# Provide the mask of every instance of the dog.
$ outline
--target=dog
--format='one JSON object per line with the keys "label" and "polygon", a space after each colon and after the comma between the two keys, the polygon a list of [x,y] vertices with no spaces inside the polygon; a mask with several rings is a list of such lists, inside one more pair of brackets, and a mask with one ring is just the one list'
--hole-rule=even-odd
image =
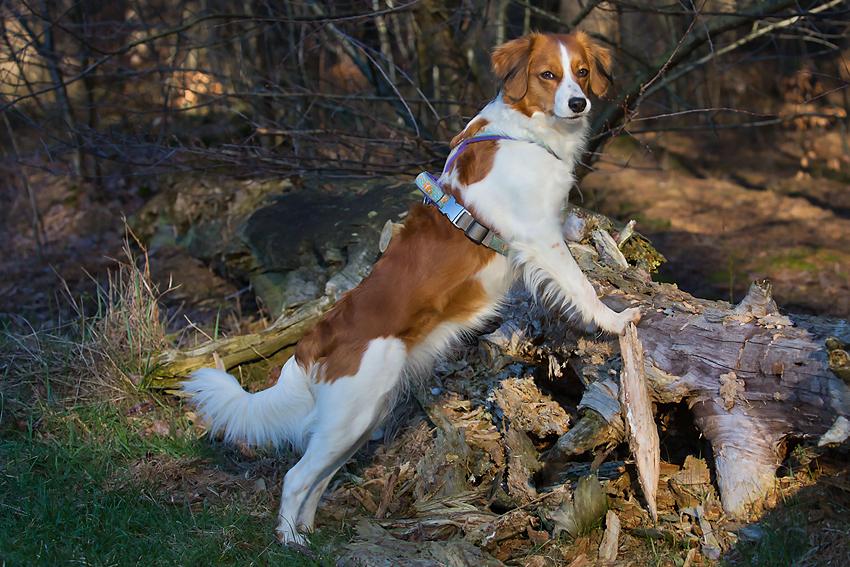
{"label": "dog", "polygon": [[205,418],[212,433],[223,432],[226,439],[257,445],[289,443],[304,456],[285,474],[277,530],[280,541],[301,543],[313,527],[317,505],[333,474],[370,438],[410,376],[427,368],[460,337],[478,328],[496,314],[511,285],[520,277],[533,292],[569,310],[572,316],[609,333],[622,334],[629,323],[640,320],[639,307],[616,313],[603,304],[571,255],[562,235],[560,215],[574,181],[574,168],[585,147],[592,95],[601,96],[609,87],[611,58],[607,50],[580,33],[565,35],[531,33],[496,48],[491,59],[501,86],[499,93],[451,142],[452,153],[440,178],[427,189],[443,193],[432,200],[439,204],[451,201],[456,219],[437,206],[414,205],[402,229],[359,286],[346,293],[299,341],[294,356],[285,363],[276,386],[254,394],[246,393],[235,378],[217,369],[197,370],[181,388]]}

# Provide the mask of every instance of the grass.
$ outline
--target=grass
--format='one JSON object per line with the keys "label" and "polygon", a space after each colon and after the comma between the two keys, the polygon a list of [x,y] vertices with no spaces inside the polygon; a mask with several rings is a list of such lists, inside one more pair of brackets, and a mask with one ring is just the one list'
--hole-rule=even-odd
{"label": "grass", "polygon": [[144,440],[123,414],[104,404],[52,414],[33,430],[17,431],[4,428],[0,442],[0,558],[5,565],[267,565],[304,566],[316,563],[277,544],[273,532],[273,515],[256,514],[247,501],[234,492],[231,498],[218,498],[211,492],[201,498],[182,497],[155,480],[133,474],[134,464],[163,455],[187,463],[215,457],[207,444],[193,437],[154,436]]}
{"label": "grass", "polygon": [[794,272],[801,272],[815,275],[823,270],[833,270],[837,273],[843,273],[842,267],[846,266],[848,255],[842,251],[826,248],[795,247],[782,250],[775,254],[759,259],[756,268],[763,271],[772,270],[786,270]]}
{"label": "grass", "polygon": [[738,561],[726,563],[729,565],[738,565],[746,567],[793,567],[800,565],[799,561],[810,548],[805,522],[805,517],[801,519],[789,519],[781,523],[765,524],[761,526],[761,536],[754,542],[740,542],[736,549],[740,555]]}
{"label": "grass", "polygon": [[846,567],[850,554],[850,499],[842,481],[832,481],[837,477],[822,471],[813,471],[807,468],[797,478],[804,481],[805,486],[782,498],[777,506],[763,515],[758,523],[746,527],[739,531],[739,541],[721,563],[725,567]]}
{"label": "grass", "polygon": [[[297,567],[318,564],[278,544],[274,533],[276,497],[265,490],[251,491],[250,470],[216,461],[223,458],[187,426],[175,401],[138,391],[137,385],[148,364],[145,354],[165,343],[165,326],[157,307],[158,291],[151,285],[147,270],[128,251],[128,258],[98,297],[95,317],[80,316],[72,325],[34,330],[25,321],[5,320],[0,327],[0,566],[37,565],[279,565]],[[144,401],[150,401],[143,416],[127,410]],[[279,472],[272,470],[273,484],[279,483]],[[315,543],[313,552],[322,555]]]}

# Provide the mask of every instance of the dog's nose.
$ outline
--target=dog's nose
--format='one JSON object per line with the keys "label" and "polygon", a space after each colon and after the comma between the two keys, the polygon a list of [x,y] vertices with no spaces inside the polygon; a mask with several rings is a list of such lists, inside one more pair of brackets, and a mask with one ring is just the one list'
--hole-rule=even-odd
{"label": "dog's nose", "polygon": [[574,97],[569,99],[568,103],[568,107],[575,113],[580,113],[584,111],[587,106],[587,100],[584,98],[578,97]]}

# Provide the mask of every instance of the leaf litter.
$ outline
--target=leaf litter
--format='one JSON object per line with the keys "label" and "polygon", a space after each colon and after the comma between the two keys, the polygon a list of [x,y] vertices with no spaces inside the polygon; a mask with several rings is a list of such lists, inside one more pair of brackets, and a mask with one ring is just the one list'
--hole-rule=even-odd
{"label": "leaf litter", "polygon": [[[539,386],[550,383],[534,375],[541,368],[519,357],[495,373],[482,359],[479,348],[466,347],[458,359],[439,365],[429,386],[414,390],[409,401],[396,411],[396,421],[385,426],[387,440],[373,441],[342,469],[319,505],[317,526],[336,532],[352,530],[353,539],[332,549],[340,565],[525,565],[529,566],[638,565],[660,545],[664,559],[657,564],[672,566],[714,564],[723,555],[738,557],[740,544],[757,545],[767,533],[725,517],[705,458],[690,454],[677,464],[662,461],[657,497],[659,520],[654,524],[646,507],[633,461],[622,457],[615,446],[568,458],[554,471],[546,469],[558,436],[577,426],[578,403],[562,392],[556,395]],[[253,516],[274,517],[283,477],[296,456],[232,446],[224,449],[224,463],[202,458],[185,460],[153,454],[130,464],[124,482],[154,485],[157,495],[199,509],[207,504],[235,507]],[[188,437],[204,432],[191,413],[172,415],[141,401],[125,412],[142,437]],[[796,491],[813,484],[813,476],[799,472],[786,478],[751,519],[767,518]],[[604,381],[612,354],[603,344],[583,337],[580,350],[585,362],[572,360],[562,368],[588,368],[595,363]],[[827,499],[820,497],[812,514],[815,522],[836,522]],[[837,545],[814,532],[811,539],[824,551]],[[847,501],[846,476],[838,476],[835,489]]]}

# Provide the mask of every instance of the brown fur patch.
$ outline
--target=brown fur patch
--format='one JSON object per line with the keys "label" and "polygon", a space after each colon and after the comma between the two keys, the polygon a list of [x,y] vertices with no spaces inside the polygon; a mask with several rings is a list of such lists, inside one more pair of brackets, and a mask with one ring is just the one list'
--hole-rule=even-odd
{"label": "brown fur patch", "polygon": [[[491,172],[498,147],[498,142],[495,140],[486,140],[469,144],[458,156],[454,163],[453,168],[457,171],[458,177],[458,181],[465,186],[478,182],[485,178]],[[454,195],[457,200],[459,195]]]}
{"label": "brown fur patch", "polygon": [[450,144],[450,149],[453,149],[464,140],[474,136],[486,128],[490,123],[490,121],[483,118],[477,118],[472,121],[464,130],[453,138]]}
{"label": "brown fur patch", "polygon": [[501,91],[503,95],[510,98],[510,103],[521,99],[526,95],[528,84],[528,68],[529,60],[535,40],[540,34],[533,33],[503,44],[495,49],[491,58],[495,74],[501,83]]}
{"label": "brown fur patch", "polygon": [[[606,93],[610,85],[609,76],[611,65],[611,57],[609,51],[605,48],[600,46],[593,41],[584,32],[577,32],[566,37],[565,44],[571,57],[572,71],[575,79],[579,84],[585,94],[592,94],[598,97]],[[588,75],[584,78],[577,76],[580,68],[588,69]]]}
{"label": "brown fur patch", "polygon": [[332,382],[342,377],[357,374],[362,356],[371,340],[383,337],[398,337],[409,350],[419,344],[441,323],[467,321],[487,305],[486,291],[475,275],[494,258],[497,252],[473,243],[434,207],[415,205],[400,234],[394,239],[369,276],[356,288],[345,294],[330,311],[324,314],[316,325],[304,335],[296,348],[295,359],[304,369],[315,363],[322,365],[317,380]]}

